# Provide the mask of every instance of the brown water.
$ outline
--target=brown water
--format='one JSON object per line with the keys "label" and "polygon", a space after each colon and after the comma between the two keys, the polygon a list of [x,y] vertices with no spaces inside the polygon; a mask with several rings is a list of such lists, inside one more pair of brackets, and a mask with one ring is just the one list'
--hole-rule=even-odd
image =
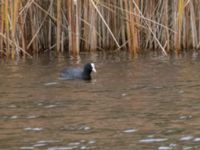
{"label": "brown water", "polygon": [[[63,57],[46,59],[42,57],[33,60],[7,61],[1,61],[0,69],[0,149],[7,150],[82,150],[86,149],[105,150],[167,150],[176,149],[189,150],[200,149],[200,58],[190,56],[179,58],[164,58],[156,56],[140,57],[137,59],[131,59],[125,56],[102,55],[93,56],[83,55],[81,61],[77,64],[72,60]],[[95,62],[98,73],[93,75],[93,81],[87,82],[78,80],[74,81],[63,81],[58,79],[59,71],[68,66],[80,66],[91,60]]]}

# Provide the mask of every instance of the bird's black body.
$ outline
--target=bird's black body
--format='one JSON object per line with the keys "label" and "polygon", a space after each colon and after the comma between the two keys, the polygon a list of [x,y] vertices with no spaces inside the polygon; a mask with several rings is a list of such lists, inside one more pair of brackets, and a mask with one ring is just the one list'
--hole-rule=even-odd
{"label": "bird's black body", "polygon": [[86,80],[91,80],[91,73],[92,71],[96,72],[95,68],[93,63],[89,63],[85,65],[83,69],[77,68],[67,68],[62,71],[60,75],[61,78],[67,80],[79,79]]}

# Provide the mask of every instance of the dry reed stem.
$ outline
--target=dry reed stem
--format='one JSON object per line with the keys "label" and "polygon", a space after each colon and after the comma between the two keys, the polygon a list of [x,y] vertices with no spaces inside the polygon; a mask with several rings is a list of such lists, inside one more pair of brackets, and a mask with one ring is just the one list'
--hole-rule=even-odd
{"label": "dry reed stem", "polygon": [[[46,19],[48,15],[47,13],[46,13],[40,25],[37,30],[38,31],[34,31],[31,39],[28,45],[27,44],[27,48],[28,50],[35,39],[38,35],[38,34],[43,26]],[[49,9],[46,11],[49,12],[50,8],[49,6]]]}
{"label": "dry reed stem", "polygon": [[112,32],[110,28],[106,22],[104,18],[99,10],[93,0],[90,0],[92,4],[96,10],[102,20],[109,32],[116,44],[119,49],[120,46],[118,42]]}
{"label": "dry reed stem", "polygon": [[73,55],[77,55],[81,49],[82,51],[87,50],[93,51],[97,49],[116,49],[127,48],[135,54],[140,50],[145,49],[161,49],[163,54],[166,55],[171,50],[178,53],[183,48],[199,48],[200,44],[200,36],[199,5],[198,0],[175,0],[171,1],[167,0],[150,0],[152,1],[144,0],[113,0],[67,0],[63,1],[49,0],[42,1],[38,0],[28,0],[24,1],[16,0],[2,0],[0,4],[0,31],[1,35],[0,42],[0,52],[1,56],[7,56],[13,58],[17,56],[29,54],[36,54],[46,49],[53,50],[52,48],[56,49],[60,54],[60,51],[70,51]]}
{"label": "dry reed stem", "polygon": [[56,38],[57,42],[56,40],[57,48],[57,52],[61,51],[60,50],[60,45],[61,41],[60,43],[61,39],[61,7],[62,1],[61,0],[57,0],[57,26],[56,30],[57,28],[56,32],[57,30],[56,34]]}
{"label": "dry reed stem", "polygon": [[[150,23],[152,23],[156,25],[158,25],[163,28],[170,31],[171,32],[175,34],[176,32],[176,31],[169,27],[163,24],[151,19],[144,16],[139,15],[141,14],[137,14],[133,12],[132,12],[120,7],[114,6],[115,8],[123,12],[128,13],[131,15],[133,15],[139,18],[140,19],[147,21]],[[107,9],[109,9],[109,4],[107,4],[108,6],[103,5],[105,4],[99,3],[99,5]],[[124,19],[126,18],[121,18]],[[112,11],[111,9],[110,11]]]}
{"label": "dry reed stem", "polygon": [[4,35],[5,34],[0,33],[0,36],[3,38],[7,40],[9,45],[15,45],[13,46],[17,47],[24,53],[31,58],[32,58],[32,56],[22,48],[16,45],[18,44],[16,43]]}
{"label": "dry reed stem", "polygon": [[[164,55],[167,56],[168,55],[164,48],[157,38],[155,34],[149,25],[146,21],[144,21],[147,26],[149,30],[152,34],[156,41],[160,47]],[[138,6],[135,2],[134,0],[133,1],[133,2],[136,8],[139,12],[139,13],[142,17],[143,15]]]}
{"label": "dry reed stem", "polygon": [[178,24],[176,37],[176,41],[174,42],[176,42],[175,46],[176,48],[176,52],[179,53],[181,49],[181,35],[183,27],[183,22],[184,8],[184,0],[178,0]]}

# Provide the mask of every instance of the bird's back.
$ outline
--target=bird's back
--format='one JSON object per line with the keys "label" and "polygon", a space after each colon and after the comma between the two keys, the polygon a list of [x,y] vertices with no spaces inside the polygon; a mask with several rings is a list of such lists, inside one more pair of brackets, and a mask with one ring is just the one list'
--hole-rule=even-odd
{"label": "bird's back", "polygon": [[70,79],[68,80],[73,79],[82,79],[82,77],[83,71],[81,69],[75,68],[67,68],[65,69],[61,72],[60,77],[64,79]]}

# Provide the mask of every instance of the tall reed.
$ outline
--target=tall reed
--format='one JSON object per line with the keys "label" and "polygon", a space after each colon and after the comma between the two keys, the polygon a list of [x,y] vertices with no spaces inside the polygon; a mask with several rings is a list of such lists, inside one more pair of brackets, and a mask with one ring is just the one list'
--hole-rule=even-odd
{"label": "tall reed", "polygon": [[37,0],[1,0],[0,7],[0,53],[2,57],[4,56],[14,58],[22,55],[32,57],[32,55],[48,50],[60,53],[66,51],[70,53],[71,55],[76,56],[82,51],[109,50],[113,50],[128,49],[133,55],[137,55],[141,50],[160,50],[164,55],[168,55],[170,51],[179,53],[183,49],[188,49],[193,48],[198,49],[200,46],[200,20],[198,19],[200,15],[199,11],[200,3],[198,0],[117,0]]}

